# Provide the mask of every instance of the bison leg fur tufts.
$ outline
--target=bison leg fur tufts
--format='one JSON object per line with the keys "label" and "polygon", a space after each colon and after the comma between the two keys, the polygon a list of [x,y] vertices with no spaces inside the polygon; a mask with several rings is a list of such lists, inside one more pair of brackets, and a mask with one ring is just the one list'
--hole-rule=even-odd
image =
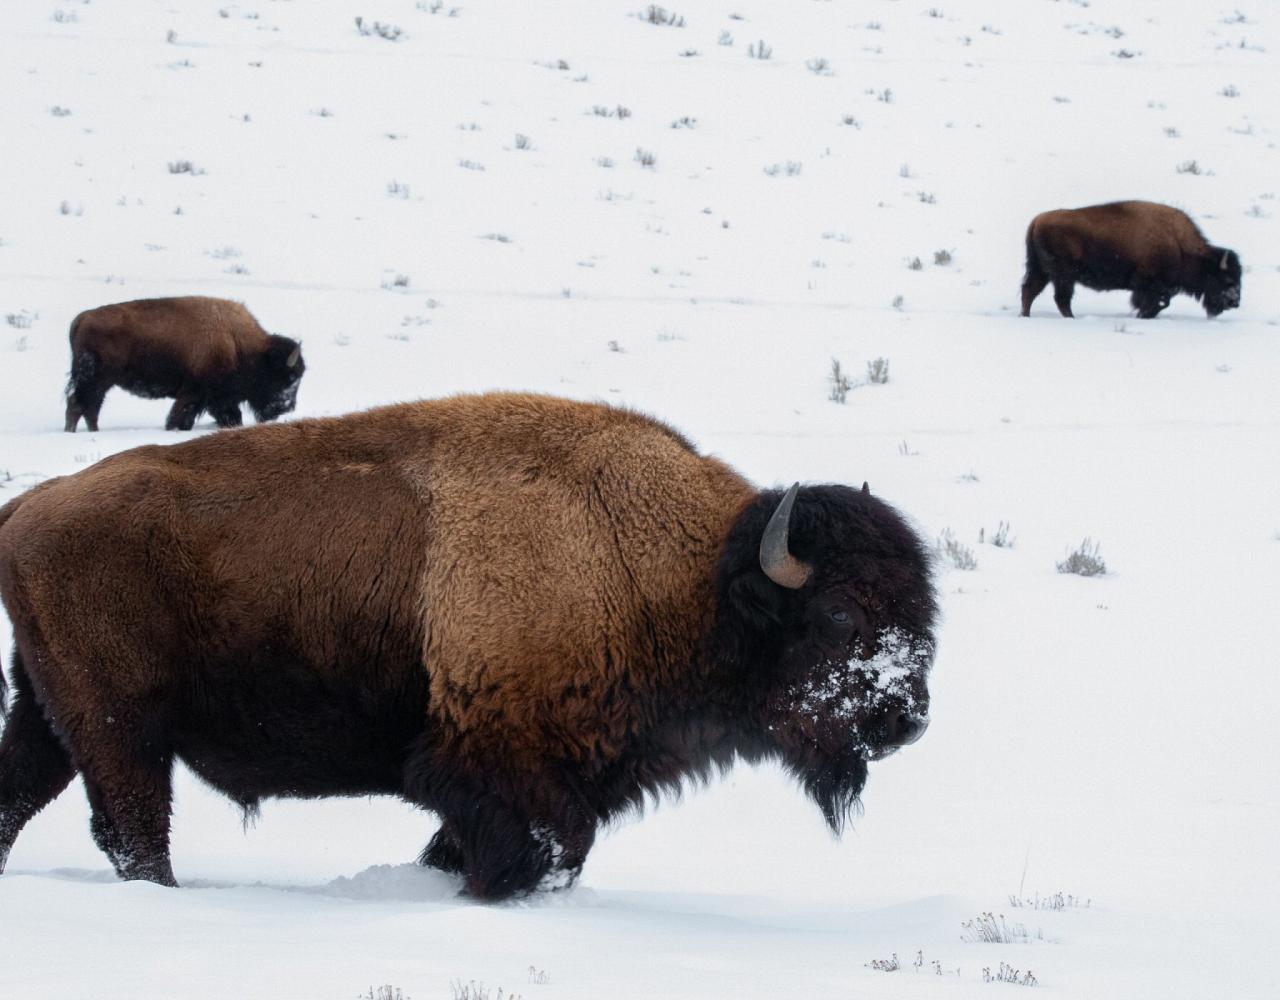
{"label": "bison leg fur tufts", "polygon": [[418,864],[425,867],[432,867],[449,874],[461,874],[465,867],[465,856],[450,823],[446,821],[436,833],[418,858]]}
{"label": "bison leg fur tufts", "polygon": [[53,731],[37,702],[19,657],[15,653],[13,671],[15,697],[0,743],[0,873],[3,872],[11,847],[25,824],[59,794],[74,777],[75,771],[67,752]]}

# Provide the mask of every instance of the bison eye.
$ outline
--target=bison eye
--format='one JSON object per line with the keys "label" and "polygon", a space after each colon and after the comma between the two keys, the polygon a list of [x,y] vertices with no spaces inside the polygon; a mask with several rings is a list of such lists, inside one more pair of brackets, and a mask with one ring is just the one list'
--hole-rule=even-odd
{"label": "bison eye", "polygon": [[842,625],[848,624],[852,622],[852,617],[847,611],[841,610],[829,612],[829,617],[835,622]]}

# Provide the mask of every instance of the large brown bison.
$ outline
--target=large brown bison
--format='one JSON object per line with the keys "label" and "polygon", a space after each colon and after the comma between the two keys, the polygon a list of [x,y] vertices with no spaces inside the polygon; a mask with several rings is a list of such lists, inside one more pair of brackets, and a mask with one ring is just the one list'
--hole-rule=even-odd
{"label": "large brown bison", "polygon": [[1166,205],[1142,201],[1124,201],[1071,210],[1048,211],[1033,218],[1026,235],[1026,270],[1022,288],[1022,316],[1029,316],[1031,305],[1048,283],[1053,282],[1055,303],[1063,317],[1072,317],[1071,303],[1075,282],[1100,291],[1123,289],[1132,291],[1131,301],[1140,318],[1151,319],[1168,306],[1173,294],[1185,293],[1202,302],[1210,318],[1239,305],[1242,269],[1236,252],[1209,244],[1193,221],[1184,212]]}
{"label": "large brown bison", "polygon": [[25,823],[80,773],[92,805],[92,834],[121,877],[175,884],[168,849],[172,764],[176,758],[249,811],[264,797],[392,794],[439,814],[443,823],[419,861],[463,876],[468,893],[488,900],[573,881],[602,822],[741,759],[778,759],[799,779],[837,833],[856,802],[871,762],[917,740],[926,727],[935,606],[927,547],[895,510],[867,490],[834,485],[761,491],[657,421],[626,410],[532,395],[492,394],[399,405],[338,418],[257,427],[123,452],[74,475],[45,482],[0,509],[0,592],[14,628],[13,699],[0,747],[0,864]]}
{"label": "large brown bison", "polygon": [[65,431],[74,432],[83,416],[90,431],[98,431],[98,416],[106,392],[115,385],[144,398],[175,398],[165,424],[166,429],[190,430],[200,413],[207,410],[221,428],[241,425],[241,404],[247,402],[259,421],[271,421],[295,408],[299,382],[305,369],[298,341],[265,332],[243,304],[223,299],[193,296],[137,300],[98,307],[78,314],[70,326],[71,370],[68,386]]}

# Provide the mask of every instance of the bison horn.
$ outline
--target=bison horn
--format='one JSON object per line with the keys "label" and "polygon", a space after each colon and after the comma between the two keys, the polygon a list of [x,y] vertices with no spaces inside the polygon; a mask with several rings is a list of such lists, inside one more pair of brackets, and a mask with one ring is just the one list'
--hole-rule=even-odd
{"label": "bison horn", "polygon": [[1229,254],[1225,251],[1220,262],[1220,269],[1224,271],[1228,270],[1228,260]]}
{"label": "bison horn", "polygon": [[869,486],[867,480],[862,484],[861,493],[865,496],[870,496],[870,491]]}
{"label": "bison horn", "polygon": [[286,360],[286,367],[291,369],[297,366],[300,359],[300,345],[296,345]]}
{"label": "bison horn", "polygon": [[788,545],[788,530],[792,508],[800,485],[796,482],[788,489],[771,517],[762,537],[759,552],[760,567],[769,579],[780,586],[790,589],[798,589],[804,585],[812,571],[811,567],[791,554]]}

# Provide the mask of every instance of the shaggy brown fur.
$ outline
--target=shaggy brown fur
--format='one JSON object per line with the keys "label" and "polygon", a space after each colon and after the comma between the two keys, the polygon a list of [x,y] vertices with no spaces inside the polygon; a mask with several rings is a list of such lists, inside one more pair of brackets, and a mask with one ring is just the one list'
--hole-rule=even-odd
{"label": "shaggy brown fur", "polygon": [[146,398],[174,397],[175,401],[166,420],[166,429],[190,430],[200,413],[208,409],[221,427],[241,425],[240,405],[247,401],[259,420],[271,420],[294,408],[298,383],[305,369],[296,340],[266,333],[242,303],[204,296],[139,300],[103,306],[78,314],[70,327],[71,375],[67,390],[66,431],[74,432],[82,416],[91,432],[98,430],[98,414],[105,395],[114,385]]}
{"label": "shaggy brown fur", "polygon": [[[743,757],[779,756],[803,779],[835,827],[860,790],[867,758],[919,736],[934,610],[924,546],[885,504],[859,491],[817,486],[801,492],[793,517],[793,550],[817,567],[804,591],[787,591],[764,578],[756,554],[765,520],[778,502],[659,423],[628,411],[543,397],[499,394],[400,405],[340,418],[261,427],[120,453],[78,474],[41,484],[0,510],[0,593],[15,627],[14,702],[0,748],[0,863],[23,824],[80,771],[90,796],[94,836],[122,876],[174,883],[167,845],[171,762],[176,757],[249,810],[264,796],[388,793],[434,810],[446,821],[422,860],[464,874],[473,895],[497,898],[577,875],[600,822],[655,792]],[[919,639],[919,677],[887,701],[850,666],[890,626]],[[848,690],[835,728],[814,725],[824,711],[803,700],[815,672],[824,685],[835,670]],[[831,624],[832,607],[856,612],[854,624]]]}
{"label": "shaggy brown fur", "polygon": [[1141,318],[1154,318],[1179,291],[1202,301],[1210,317],[1239,305],[1241,276],[1240,258],[1232,251],[1210,245],[1186,213],[1169,206],[1143,201],[1125,201],[1071,210],[1056,210],[1040,214],[1030,223],[1026,238],[1026,272],[1022,289],[1022,316],[1029,316],[1032,303],[1049,282],[1053,282],[1055,303],[1063,316],[1072,317],[1071,301],[1076,281],[1095,290],[1127,289],[1133,292],[1131,302]]}

